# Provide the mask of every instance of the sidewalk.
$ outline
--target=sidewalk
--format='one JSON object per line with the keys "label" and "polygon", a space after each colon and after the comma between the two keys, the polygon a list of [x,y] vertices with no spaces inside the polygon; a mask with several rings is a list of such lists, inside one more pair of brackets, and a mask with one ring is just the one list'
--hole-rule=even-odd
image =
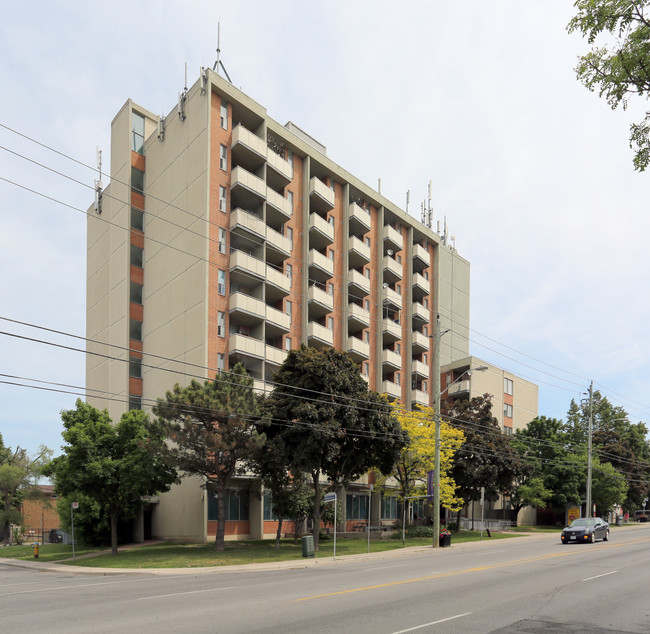
{"label": "sidewalk", "polygon": [[[449,548],[434,549],[430,546],[415,546],[380,552],[338,556],[334,562],[333,557],[307,558],[285,561],[257,563],[238,565],[183,568],[149,568],[145,569],[121,568],[79,567],[56,563],[0,558],[0,565],[4,565],[44,572],[72,575],[110,576],[115,575],[197,575],[249,571],[265,571],[285,569],[298,569],[321,566],[326,566],[353,561],[373,559],[388,559],[399,556],[432,553],[448,556],[455,550],[475,547],[491,542],[489,537],[479,541],[465,542],[453,545]],[[146,542],[120,546],[120,550],[127,550],[162,543],[163,541],[150,540]],[[516,533],[529,539],[549,538],[554,535],[547,533]],[[87,558],[112,552],[108,550],[78,557],[76,559]],[[499,544],[506,543],[500,539]],[[71,561],[71,558],[61,561]]]}

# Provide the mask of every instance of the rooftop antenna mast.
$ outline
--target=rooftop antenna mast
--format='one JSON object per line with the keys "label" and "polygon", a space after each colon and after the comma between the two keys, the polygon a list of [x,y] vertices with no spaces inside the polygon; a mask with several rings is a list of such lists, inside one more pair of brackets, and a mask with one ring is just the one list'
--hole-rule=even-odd
{"label": "rooftop antenna mast", "polygon": [[228,73],[223,63],[220,58],[220,22],[218,22],[218,37],[216,53],[217,51],[217,57],[213,67],[213,69],[218,75],[219,71],[219,67],[221,67],[228,81],[232,84],[232,81],[228,74]]}
{"label": "rooftop antenna mast", "polygon": [[427,220],[426,225],[430,230],[432,227],[433,216],[432,199],[432,182],[430,179],[428,186],[428,192],[427,215]]}
{"label": "rooftop antenna mast", "polygon": [[99,180],[94,180],[95,188],[95,198],[94,209],[97,214],[101,214],[102,212],[103,193],[102,172],[102,152],[97,146],[97,167],[99,174]]}

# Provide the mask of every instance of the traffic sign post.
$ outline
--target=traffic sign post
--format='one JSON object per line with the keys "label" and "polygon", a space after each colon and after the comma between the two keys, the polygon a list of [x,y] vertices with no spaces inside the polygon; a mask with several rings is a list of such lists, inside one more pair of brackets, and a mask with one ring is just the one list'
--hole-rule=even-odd
{"label": "traffic sign post", "polygon": [[72,543],[72,547],[73,561],[75,558],[75,549],[74,528],[74,513],[73,515],[74,510],[79,508],[79,502],[71,502],[71,527]]}
{"label": "traffic sign post", "polygon": [[337,494],[334,492],[329,492],[324,497],[324,503],[334,502],[334,529],[333,552],[333,559],[335,562],[336,554],[336,542],[337,520]]}

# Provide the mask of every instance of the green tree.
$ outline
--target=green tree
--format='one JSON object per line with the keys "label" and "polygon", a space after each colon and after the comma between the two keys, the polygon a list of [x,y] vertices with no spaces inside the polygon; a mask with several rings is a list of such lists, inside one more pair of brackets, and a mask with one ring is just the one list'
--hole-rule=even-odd
{"label": "green tree", "polygon": [[592,458],[592,501],[596,506],[597,514],[603,515],[612,510],[613,506],[617,504],[622,504],[626,497],[628,486],[626,479],[618,472],[611,463],[601,463],[598,457]]}
{"label": "green tree", "polygon": [[177,384],[152,408],[174,443],[170,451],[171,460],[185,476],[198,476],[202,478],[204,487],[208,493],[217,495],[218,517],[215,551],[223,551],[225,540],[225,501],[227,492],[234,477],[243,473],[263,442],[253,425],[260,411],[258,398],[253,389],[253,381],[242,364],[238,362],[232,370],[218,373],[215,380],[200,383],[194,379],[186,388]]}
{"label": "green tree", "polygon": [[529,506],[537,508],[544,508],[548,500],[552,495],[552,492],[545,488],[543,477],[535,476],[537,477],[529,477],[515,483],[510,491],[513,520],[516,521],[520,510],[525,507]]}
{"label": "green tree", "polygon": [[14,450],[4,445],[2,436],[0,433],[0,525],[2,529],[2,540],[4,544],[11,544],[10,524],[21,523],[20,504],[25,497],[38,497],[40,493],[37,484],[38,477],[42,474],[43,467],[49,459],[51,451],[42,446],[35,457],[30,457],[25,450],[18,447]]}
{"label": "green tree", "polygon": [[289,458],[286,468],[292,472],[305,472],[310,475],[314,489],[313,531],[315,548],[317,549],[322,507],[316,501],[321,500],[321,477],[326,476],[335,488],[342,486],[376,467],[383,473],[389,473],[407,440],[389,404],[384,398],[369,390],[356,365],[347,353],[329,348],[319,349],[303,347],[290,351],[275,377],[276,386],[267,401],[268,417],[263,428],[268,439],[274,442],[278,436],[282,438]]}
{"label": "green tree", "polygon": [[[580,57],[576,71],[578,79],[591,91],[598,91],[600,97],[604,97],[613,110],[620,105],[625,109],[632,94],[647,99],[650,94],[650,18],[645,12],[650,5],[649,1],[611,0],[578,0],[575,4],[577,13],[568,24],[568,32],[579,32],[593,48],[585,55]],[[636,170],[644,172],[650,161],[650,112],[646,112],[644,119],[630,126],[630,146],[634,152],[634,165]],[[602,45],[596,45],[597,39]]]}
{"label": "green tree", "polygon": [[458,486],[457,495],[467,501],[478,501],[481,497],[481,488],[485,489],[485,499],[495,501],[499,495],[510,491],[515,481],[523,475],[529,468],[511,446],[509,438],[502,433],[497,420],[492,414],[491,398],[488,394],[468,400],[458,401],[443,400],[441,410],[444,417],[465,433],[465,442],[455,455],[451,475]]}
{"label": "green tree", "polygon": [[164,435],[160,426],[151,423],[144,411],[134,410],[123,414],[120,421],[114,426],[106,410],[101,411],[77,399],[75,410],[62,411],[64,429],[62,436],[66,443],[63,447],[63,455],[53,459],[46,468],[46,475],[53,477],[57,494],[70,497],[77,493],[81,493],[100,507],[110,519],[112,555],[117,555],[118,538],[117,533],[118,521],[121,516],[131,514],[143,496],[147,496],[168,490],[177,479],[176,470],[165,461]]}

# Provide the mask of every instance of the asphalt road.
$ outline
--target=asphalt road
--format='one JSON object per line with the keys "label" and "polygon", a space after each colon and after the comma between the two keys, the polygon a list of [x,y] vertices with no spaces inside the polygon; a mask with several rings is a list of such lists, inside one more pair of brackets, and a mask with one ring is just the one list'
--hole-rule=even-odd
{"label": "asphalt road", "polygon": [[182,574],[124,574],[97,576],[67,572],[43,572],[0,564],[0,631],[25,633],[148,632],[367,632],[380,633],[417,632],[590,632],[650,632],[650,524],[613,530],[609,543],[561,545],[558,534],[459,545],[439,550],[429,549],[365,558],[322,560],[304,567],[263,570],[257,568]]}

